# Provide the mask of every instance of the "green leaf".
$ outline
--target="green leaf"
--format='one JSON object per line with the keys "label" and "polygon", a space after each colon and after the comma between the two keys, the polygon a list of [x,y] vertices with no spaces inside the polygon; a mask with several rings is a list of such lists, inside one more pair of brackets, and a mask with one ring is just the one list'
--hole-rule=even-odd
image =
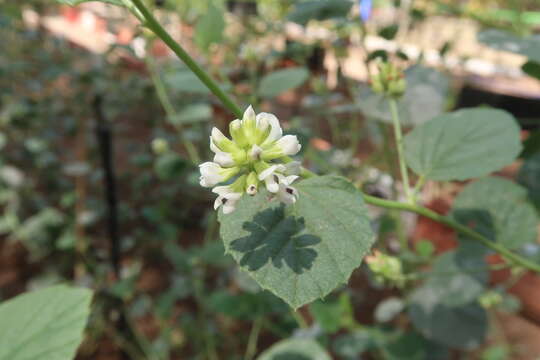
{"label": "green leaf", "polygon": [[256,360],[331,360],[330,356],[316,341],[309,339],[294,338],[292,339],[282,340],[265,351]]}
{"label": "green leaf", "polygon": [[169,119],[172,124],[179,126],[196,123],[202,122],[207,120],[211,118],[212,114],[212,109],[210,105],[206,104],[192,104],[186,106],[173,118]]}
{"label": "green leaf", "polygon": [[360,265],[363,257],[370,249],[375,239],[361,194],[348,180],[335,176],[324,176],[306,179],[296,185],[300,197],[294,205],[284,206],[275,199],[269,200],[268,192],[262,191],[254,197],[244,196],[238,203],[234,213],[225,216],[220,210],[219,218],[221,225],[220,232],[227,252],[231,254],[243,270],[251,274],[261,287],[267,289],[284,300],[293,308],[297,308],[318,298],[323,298],[340,284],[346,283],[353,270]]}
{"label": "green leaf", "polygon": [[118,6],[124,6],[124,5],[121,0],[56,0],[56,2],[64,5],[75,6],[76,6],[83,3],[95,1],[100,2],[106,3]]}
{"label": "green leaf", "polygon": [[518,182],[524,186],[528,191],[529,197],[538,210],[540,210],[540,152],[534,155],[526,160],[520,170],[518,177]]}
{"label": "green leaf", "polygon": [[539,80],[540,80],[540,62],[528,61],[522,67],[522,71],[529,75],[530,76]]}
{"label": "green leaf", "polygon": [[523,55],[536,62],[540,62],[540,35],[533,35],[526,37],[519,37],[509,32],[495,29],[489,29],[479,33],[478,36],[479,41],[495,49],[519,54]]}
{"label": "green leaf", "polygon": [[512,163],[518,156],[521,150],[520,130],[514,118],[504,111],[492,109],[464,109],[440,116],[417,127],[404,138],[405,157],[408,164],[414,172],[427,178],[440,181],[455,180],[463,180],[486,175]]}
{"label": "green leaf", "polygon": [[467,185],[455,199],[451,215],[454,219],[466,226],[470,227],[488,238],[501,244],[510,249],[515,249],[527,243],[534,242],[537,237],[537,231],[538,217],[533,206],[527,202],[527,190],[511,181],[497,177],[488,177]]}
{"label": "green leaf", "polygon": [[351,333],[343,334],[337,337],[333,345],[333,351],[342,358],[348,360],[352,360],[361,359],[360,355],[366,351],[370,350],[372,348],[376,345],[372,335],[370,332],[362,329],[363,330],[357,330]]}
{"label": "green leaf", "polygon": [[309,78],[309,72],[306,68],[300,67],[293,68],[289,68],[278,70],[264,76],[259,85],[258,91],[260,96],[267,98],[274,97],[284,92],[295,88],[303,84]]}
{"label": "green leaf", "polygon": [[352,307],[348,294],[344,293],[338,298],[340,299],[322,301],[320,300],[313,302],[309,307],[310,313],[318,324],[319,324],[326,333],[333,333],[337,331],[341,328],[352,323],[354,321]]}
{"label": "green leaf", "polygon": [[309,20],[317,20],[321,21],[336,18],[342,18],[347,16],[353,4],[350,0],[313,0],[311,1],[297,2],[294,7],[293,11],[288,16],[289,20],[297,23],[301,25],[306,25]]}
{"label": "green leaf", "polygon": [[[398,108],[401,122],[405,125],[417,125],[425,122],[444,112],[447,101],[447,97],[449,92],[449,80],[447,76],[437,70],[416,65],[407,69],[405,73],[407,84],[407,88],[405,94],[398,102]],[[389,108],[388,101],[382,96],[373,92],[368,85],[361,85],[358,98],[358,102],[361,109],[367,117],[389,123],[393,122]]]}
{"label": "green leaf", "polygon": [[201,95],[206,95],[211,93],[210,91],[195,74],[190,71],[186,69],[175,71],[169,71],[166,75],[165,73],[164,79],[168,87],[173,90],[184,93],[189,93]]}
{"label": "green leaf", "polygon": [[440,293],[437,288],[433,288],[429,286],[424,286],[415,290],[412,294],[409,300],[410,304],[408,313],[415,328],[426,337],[447,346],[465,350],[475,349],[484,342],[488,328],[487,323],[487,315],[484,309],[475,303],[472,303],[459,306],[450,306],[443,303]]}
{"label": "green leaf", "polygon": [[90,311],[89,307],[93,292],[87,289],[55,286],[49,288],[21,295],[13,299],[0,304],[0,360],[64,360],[73,359],[77,348],[82,341],[83,331]]}
{"label": "green leaf", "polygon": [[224,14],[222,10],[214,5],[213,2],[209,2],[208,9],[207,11],[197,23],[195,30],[195,35],[194,39],[196,44],[203,50],[208,50],[209,46],[214,43],[222,42],[225,26]]}
{"label": "green leaf", "polygon": [[488,270],[487,265],[482,256],[475,256],[460,249],[460,250],[447,252],[438,257],[434,263],[428,279],[426,283],[432,290],[437,292],[443,304],[451,306],[461,305],[473,302],[480,296],[485,289],[488,279]]}
{"label": "green leaf", "polygon": [[387,322],[391,320],[396,316],[404,309],[405,305],[403,301],[399,298],[395,297],[389,297],[377,305],[375,312],[375,319],[379,322]]}

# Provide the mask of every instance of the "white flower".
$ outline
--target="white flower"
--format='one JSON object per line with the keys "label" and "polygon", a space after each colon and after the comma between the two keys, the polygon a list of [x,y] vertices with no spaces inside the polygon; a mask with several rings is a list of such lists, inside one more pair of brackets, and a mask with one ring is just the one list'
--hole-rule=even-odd
{"label": "white flower", "polygon": [[297,138],[297,136],[291,135],[287,135],[280,138],[280,139],[276,141],[276,145],[278,146],[282,149],[283,153],[285,156],[289,156],[297,154],[301,149],[301,146]]}
{"label": "white flower", "polygon": [[279,190],[279,178],[277,173],[285,170],[285,167],[280,164],[278,165],[273,165],[269,167],[263,171],[259,174],[259,180],[265,182],[266,187],[269,192],[273,193],[277,193]]}
{"label": "white flower", "polygon": [[218,186],[211,191],[219,195],[214,202],[214,209],[217,210],[221,206],[222,206],[224,214],[228,214],[234,212],[237,201],[242,197],[242,193],[236,192],[229,186]]}
{"label": "white flower", "polygon": [[[215,209],[222,207],[225,214],[233,212],[237,202],[245,192],[253,197],[258,193],[263,182],[268,192],[274,194],[277,199],[287,204],[294,204],[298,197],[298,191],[290,185],[297,179],[301,169],[299,162],[293,161],[285,157],[295,155],[300,151],[301,147],[297,137],[293,135],[283,136],[283,131],[276,116],[268,113],[256,114],[250,105],[244,113],[241,120],[237,119],[229,124],[230,139],[218,129],[214,127],[211,132],[210,141],[210,148],[214,154],[213,162],[206,162],[200,165],[200,185],[206,187],[216,187],[212,190],[219,195],[214,204]],[[215,186],[233,178],[236,177],[230,185],[224,186]]]}
{"label": "white flower", "polygon": [[261,155],[263,151],[263,149],[257,145],[254,144],[250,150],[248,154],[251,160],[259,160]]}
{"label": "white flower", "polygon": [[296,202],[299,195],[297,190],[293,186],[289,186],[299,177],[295,175],[284,177],[286,176],[279,176],[279,189],[277,193],[277,196],[280,201],[288,205],[293,204]]}
{"label": "white flower", "polygon": [[295,155],[301,150],[301,146],[296,136],[292,135],[287,135],[282,137],[273,143],[270,147],[266,147],[261,156],[262,160],[268,161],[276,159],[281,157]]}
{"label": "white flower", "polygon": [[258,121],[262,121],[263,117],[270,126],[270,131],[266,139],[263,139],[261,146],[264,147],[272,144],[282,136],[282,129],[276,116],[272,114],[268,113],[261,113],[257,115]]}
{"label": "white flower", "polygon": [[223,152],[219,151],[221,152],[216,153],[213,160],[216,163],[224,167],[230,167],[235,165],[235,161],[230,153]]}
{"label": "white flower", "polygon": [[226,181],[236,174],[239,170],[237,167],[225,169],[218,164],[213,162],[205,162],[199,166],[201,175],[200,180],[200,185],[204,187],[212,187],[218,184],[218,183]]}

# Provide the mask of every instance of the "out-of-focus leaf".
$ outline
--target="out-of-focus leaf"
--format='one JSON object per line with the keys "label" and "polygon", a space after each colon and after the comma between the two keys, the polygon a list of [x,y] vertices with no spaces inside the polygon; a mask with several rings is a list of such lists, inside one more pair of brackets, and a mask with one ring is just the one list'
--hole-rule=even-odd
{"label": "out-of-focus leaf", "polygon": [[518,248],[537,239],[537,233],[538,217],[533,206],[527,201],[528,197],[527,190],[521,186],[510,181],[499,177],[484,178],[466,186],[454,201],[451,216],[459,222],[475,230],[488,238],[501,244],[510,249]]}
{"label": "out-of-focus leaf", "polygon": [[195,30],[195,36],[194,40],[199,47],[204,50],[208,50],[209,46],[214,43],[218,43],[222,41],[225,27],[225,23],[223,10],[214,5],[214,2],[210,1],[208,4],[208,10],[197,23]]}
{"label": "out-of-focus leaf", "polygon": [[260,96],[267,98],[274,97],[284,92],[295,88],[303,84],[309,78],[309,72],[306,68],[300,67],[290,68],[278,70],[268,74],[263,77],[259,85],[258,91]]}
{"label": "out-of-focus leaf", "polygon": [[405,305],[403,301],[399,298],[395,297],[391,297],[386,299],[379,303],[375,311],[375,319],[379,322],[388,322],[394,318],[404,309]]}
{"label": "out-of-focus leaf", "polygon": [[207,104],[193,104],[187,106],[181,111],[173,118],[168,120],[175,125],[183,125],[196,123],[205,121],[211,118],[212,112],[212,108]]}
{"label": "out-of-focus leaf", "polygon": [[477,299],[484,290],[488,279],[488,270],[487,265],[482,256],[474,256],[461,250],[456,251],[449,251],[438,257],[434,263],[426,283],[433,291],[437,291],[442,303],[446,305],[453,306],[461,305],[473,302]]}
{"label": "out-of-focus leaf", "polygon": [[289,20],[305,26],[309,20],[326,20],[334,18],[342,18],[347,16],[353,4],[350,0],[311,0],[310,1],[298,2],[295,5],[293,11],[288,15]]}
{"label": "out-of-focus leaf", "polygon": [[518,156],[522,148],[520,140],[520,129],[515,119],[508,113],[500,110],[490,109],[464,109],[439,116],[413,129],[404,139],[405,157],[408,164],[414,172],[426,178],[440,181],[461,180],[487,175],[513,162]]}
{"label": "out-of-focus leaf", "polygon": [[528,191],[529,197],[538,210],[540,210],[540,152],[534,155],[526,160],[520,170],[518,177],[518,182],[524,186]]}
{"label": "out-of-focus leaf", "polygon": [[[407,84],[407,89],[404,95],[398,102],[398,109],[401,121],[405,125],[417,125],[425,122],[443,113],[446,104],[449,91],[449,80],[446,75],[436,70],[416,65],[406,70],[405,73]],[[366,116],[378,120],[391,123],[392,121],[388,103],[383,96],[375,93],[366,85],[361,85],[357,102]]]}
{"label": "out-of-focus leaf", "polygon": [[166,180],[174,178],[180,176],[187,167],[187,161],[177,154],[169,152],[158,157],[155,164],[155,170],[157,174],[161,179]]}
{"label": "out-of-focus leaf", "polygon": [[375,342],[372,336],[369,331],[363,330],[357,330],[351,333],[343,334],[337,337],[333,345],[333,351],[338,355],[345,360],[353,360],[360,359],[361,354],[375,346]]}
{"label": "out-of-focus leaf", "polygon": [[511,52],[523,55],[529,58],[530,61],[540,62],[540,34],[535,35],[531,35],[527,37],[521,37],[506,31],[495,29],[489,29],[478,33],[478,39],[479,41],[495,49],[505,51]]}
{"label": "out-of-focus leaf", "polygon": [[475,303],[456,306],[445,305],[438,289],[426,285],[415,290],[410,297],[409,302],[410,303],[408,313],[415,328],[426,337],[439,343],[451,347],[466,350],[474,349],[480,346],[485,340],[488,326],[487,315],[484,309]]}
{"label": "out-of-focus leaf", "polygon": [[76,6],[80,4],[93,1],[106,3],[118,6],[124,6],[124,5],[121,0],[56,0],[56,2],[60,3],[60,4],[72,6]]}
{"label": "out-of-focus leaf", "polygon": [[64,360],[73,359],[77,348],[83,338],[83,331],[89,315],[92,293],[89,289],[72,288],[65,286],[56,286],[21,295],[13,299],[0,304],[0,360],[40,360],[44,359],[57,360]]}
{"label": "out-of-focus leaf", "polygon": [[167,85],[172,90],[184,93],[191,93],[201,95],[206,95],[211,93],[209,89],[203,84],[195,74],[188,70],[184,69],[176,71],[168,71],[164,78]]}
{"label": "out-of-focus leaf", "polygon": [[523,72],[524,72],[530,76],[539,80],[540,80],[540,62],[531,61],[527,61],[522,67]]}
{"label": "out-of-focus leaf", "polygon": [[282,340],[265,351],[256,360],[331,360],[330,356],[316,341],[309,339],[297,339],[293,338],[293,339]]}
{"label": "out-of-focus leaf", "polygon": [[391,40],[394,39],[399,29],[398,25],[397,24],[393,24],[388,26],[387,26],[378,31],[378,35],[382,37],[387,40]]}

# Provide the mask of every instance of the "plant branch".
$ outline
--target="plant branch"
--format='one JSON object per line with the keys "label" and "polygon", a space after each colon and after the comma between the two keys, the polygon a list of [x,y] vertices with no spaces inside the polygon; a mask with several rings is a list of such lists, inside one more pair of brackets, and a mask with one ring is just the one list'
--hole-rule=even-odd
{"label": "plant branch", "polygon": [[481,243],[485,246],[495,251],[511,262],[535,272],[540,273],[540,265],[533,262],[511,251],[502,245],[492,241],[484,236],[468,227],[461,224],[454,220],[450,217],[441,215],[427,208],[411,204],[387,200],[363,194],[365,202],[373,205],[390,209],[394,209],[416,213],[438,222],[444,224],[465,235]]}
{"label": "plant branch", "polygon": [[396,100],[392,98],[388,99],[392,117],[395,137],[398,155],[398,158],[400,169],[402,179],[406,197],[408,202],[414,203],[414,199],[411,192],[408,175],[408,171],[405,162],[403,151],[403,144],[402,131],[400,122],[399,115],[397,108]]}
{"label": "plant branch", "polygon": [[[519,255],[514,253],[503,246],[490,240],[479,233],[457,222],[449,217],[438,214],[426,208],[416,205],[412,202],[411,191],[408,179],[408,174],[403,157],[402,134],[395,100],[390,100],[390,104],[398,148],[399,161],[406,193],[408,199],[412,203],[404,203],[386,200],[374,197],[368,195],[364,195],[365,201],[370,204],[386,208],[412,212],[416,213],[446,225],[470,237],[502,255],[504,257],[515,264],[536,272],[540,274],[540,264],[537,264]],[[145,19],[144,24],[169,46],[175,53],[195,74],[208,88],[212,93],[218,97],[225,106],[239,118],[242,118],[242,111],[235,103],[221,88],[166,31],[158,22],[146,7],[141,0],[131,0],[135,6]],[[316,176],[314,173],[306,169],[302,169],[301,175],[306,178]],[[293,312],[293,316],[298,320],[297,314]],[[289,162],[292,159],[286,158]]]}
{"label": "plant branch", "polygon": [[191,56],[184,50],[180,44],[176,42],[164,28],[160,24],[144,4],[142,0],[131,0],[137,9],[145,19],[144,24],[147,27],[159,37],[187,66],[206,86],[230,111],[234,113],[236,117],[241,118],[243,113],[239,107],[208,74],[205,70],[203,70]]}

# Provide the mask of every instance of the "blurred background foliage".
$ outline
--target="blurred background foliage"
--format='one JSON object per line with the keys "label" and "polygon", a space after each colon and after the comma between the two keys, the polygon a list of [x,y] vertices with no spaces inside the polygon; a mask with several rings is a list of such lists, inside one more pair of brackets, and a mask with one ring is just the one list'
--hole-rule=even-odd
{"label": "blurred background foliage", "polygon": [[[324,359],[328,352],[335,359],[536,359],[540,354],[537,341],[540,331],[537,278],[526,278],[492,258],[489,266],[481,256],[462,263],[455,254],[476,249],[457,247],[452,231],[420,218],[372,209],[384,267],[363,266],[354,273],[348,286],[294,313],[277,297],[263,291],[224,254],[210,194],[199,186],[197,164],[210,158],[207,135],[213,125],[223,129],[233,118],[188,69],[122,9],[90,2],[77,9],[42,0],[19,2],[0,0],[0,205],[0,300],[27,290],[66,280],[97,289],[91,318],[78,359],[252,359],[265,350],[260,359],[289,359],[291,351],[300,359]],[[505,109],[518,117],[527,140],[522,161],[498,175],[518,179],[538,207],[540,154],[538,63],[533,50],[539,48],[540,8],[537,0],[374,1],[370,21],[360,22],[356,1],[277,1],[159,0],[152,3],[162,23],[192,52],[239,102],[274,112],[286,122],[287,131],[301,138],[305,163],[320,174],[337,173],[353,179],[369,193],[389,197],[398,191],[388,111],[365,81],[379,59],[391,59],[407,69],[408,90],[399,105],[404,124],[410,128],[453,108],[484,105]],[[503,53],[479,44],[461,51],[471,41],[452,36],[435,49],[436,61],[428,50],[407,48],[430,19],[446,20],[454,34],[471,37],[457,28],[461,21],[471,25],[471,36],[489,27],[503,31],[509,42],[531,41],[527,52]],[[430,184],[423,195],[429,207],[444,213],[464,183]],[[111,233],[111,201],[105,197],[114,189],[118,231]],[[539,243],[531,242],[519,251],[540,262]],[[116,190],[107,181],[107,159],[111,161]],[[515,84],[501,93],[496,84]],[[479,69],[472,60],[476,55],[483,59]],[[445,303],[448,298],[462,300],[458,305]],[[529,335],[514,340],[519,330]]]}

